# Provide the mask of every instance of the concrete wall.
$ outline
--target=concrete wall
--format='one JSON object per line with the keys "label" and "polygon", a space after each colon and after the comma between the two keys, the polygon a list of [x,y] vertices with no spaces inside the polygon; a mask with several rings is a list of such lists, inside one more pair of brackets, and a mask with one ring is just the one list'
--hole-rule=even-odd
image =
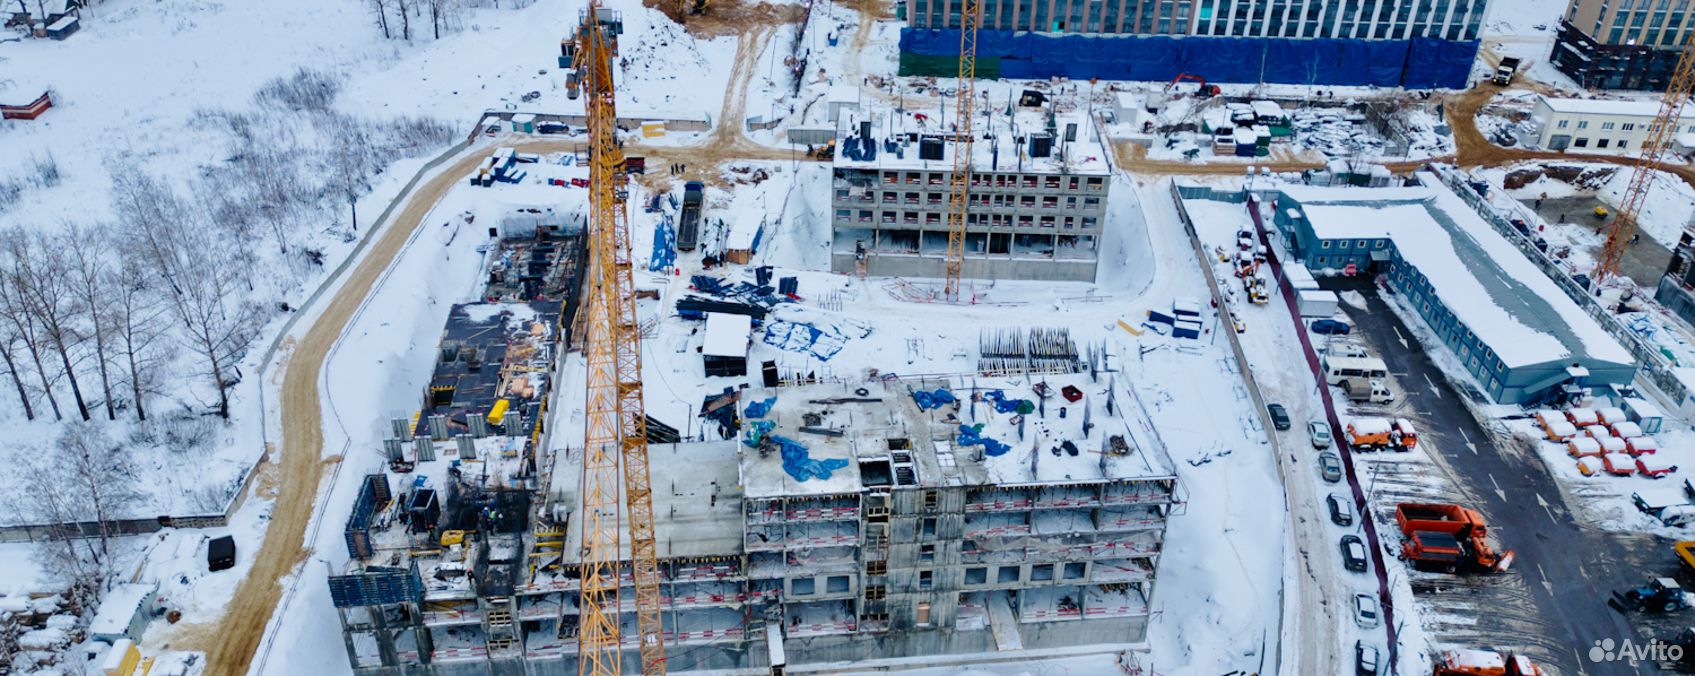
{"label": "concrete wall", "polygon": [[[1097,262],[1093,260],[1057,260],[1028,258],[1008,259],[992,259],[966,258],[961,272],[964,277],[976,279],[1011,279],[1045,281],[1073,281],[1094,282]],[[944,277],[946,272],[945,258],[894,254],[869,254],[866,274],[873,276],[904,277]],[[832,272],[851,274],[855,272],[854,253],[832,253]]]}

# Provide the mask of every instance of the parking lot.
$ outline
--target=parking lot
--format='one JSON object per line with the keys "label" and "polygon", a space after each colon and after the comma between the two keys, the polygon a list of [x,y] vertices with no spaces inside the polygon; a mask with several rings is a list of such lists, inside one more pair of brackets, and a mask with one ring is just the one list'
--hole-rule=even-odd
{"label": "parking lot", "polygon": [[1593,663],[1584,656],[1595,640],[1668,638],[1674,634],[1676,617],[1626,617],[1605,604],[1610,591],[1638,585],[1648,577],[1676,572],[1668,541],[1646,535],[1630,536],[1582,526],[1571,516],[1560,488],[1534,451],[1479,424],[1463,399],[1483,397],[1471,387],[1463,394],[1449,383],[1416,336],[1386,304],[1381,294],[1366,278],[1330,278],[1324,287],[1339,291],[1358,291],[1365,300],[1365,309],[1343,305],[1353,327],[1352,337],[1386,362],[1401,400],[1392,409],[1420,425],[1423,456],[1418,462],[1397,454],[1365,455],[1371,507],[1387,532],[1394,532],[1394,504],[1408,501],[1453,502],[1480,510],[1502,548],[1516,550],[1517,561],[1508,572],[1473,576],[1412,571],[1410,582],[1420,602],[1428,607],[1426,627],[1434,644],[1515,649],[1564,673],[1641,673],[1622,663]]}

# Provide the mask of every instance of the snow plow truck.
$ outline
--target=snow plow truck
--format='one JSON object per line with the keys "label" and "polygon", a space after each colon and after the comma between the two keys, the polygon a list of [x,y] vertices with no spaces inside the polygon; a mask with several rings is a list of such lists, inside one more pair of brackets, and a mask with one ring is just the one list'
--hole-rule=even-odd
{"label": "snow plow truck", "polygon": [[1433,676],[1545,676],[1545,672],[1526,657],[1485,650],[1474,650],[1462,649],[1444,651],[1437,656],[1433,671]]}
{"label": "snow plow truck", "polygon": [[1396,519],[1403,536],[1401,557],[1419,568],[1449,572],[1470,571],[1495,572],[1508,570],[1514,558],[1513,551],[1497,552],[1488,542],[1486,524],[1481,514],[1472,509],[1449,504],[1401,503],[1396,506]]}
{"label": "snow plow truck", "polygon": [[1393,419],[1370,417],[1353,418],[1345,428],[1348,444],[1352,449],[1362,451],[1377,451],[1384,450],[1411,451],[1417,447],[1418,434],[1411,421],[1404,418]]}

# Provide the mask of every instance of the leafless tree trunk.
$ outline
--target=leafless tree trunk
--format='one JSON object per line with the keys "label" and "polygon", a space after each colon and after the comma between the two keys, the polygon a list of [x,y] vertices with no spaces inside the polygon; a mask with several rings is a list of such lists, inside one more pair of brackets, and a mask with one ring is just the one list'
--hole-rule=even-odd
{"label": "leafless tree trunk", "polygon": [[109,303],[111,299],[107,286],[109,261],[104,254],[115,241],[107,227],[91,227],[70,223],[56,240],[63,249],[70,264],[71,292],[86,317],[95,348],[95,354],[104,400],[104,407],[109,420],[116,420],[116,410],[109,369],[108,345],[111,338]]}
{"label": "leafless tree trunk", "polygon": [[411,9],[408,5],[408,0],[395,0],[399,14],[402,20],[402,32],[403,40],[410,41],[410,31],[409,22]]}
{"label": "leafless tree trunk", "polygon": [[0,358],[3,358],[8,374],[15,386],[27,420],[35,420],[35,414],[32,403],[23,382],[14,358],[16,337],[8,333],[0,337]]}
{"label": "leafless tree trunk", "polygon": [[114,534],[111,522],[120,517],[123,509],[139,500],[133,468],[128,464],[128,456],[99,428],[89,424],[71,423],[56,441],[59,462],[63,464],[67,472],[66,478],[83,510],[98,525],[100,562],[105,562],[110,553],[109,543]]}
{"label": "leafless tree trunk", "polygon": [[[52,389],[50,379],[41,359],[41,344],[36,332],[35,320],[17,290],[10,283],[0,283],[0,315],[10,326],[15,337],[21,340],[34,366],[44,394],[48,399],[55,420],[62,420],[63,416]],[[4,271],[0,269],[0,277],[4,277]]]}
{"label": "leafless tree trunk", "polygon": [[69,262],[49,236],[39,232],[27,234],[15,231],[6,235],[8,256],[6,274],[7,281],[24,301],[24,307],[40,324],[44,336],[59,357],[63,373],[71,387],[81,420],[88,421],[91,417],[69,354],[82,338],[72,323],[81,312],[76,305],[69,274]]}
{"label": "leafless tree trunk", "polygon": [[370,0],[372,7],[376,13],[379,25],[386,40],[392,37],[387,19],[387,0]]}
{"label": "leafless tree trunk", "polygon": [[218,394],[218,415],[227,420],[229,416],[228,388],[235,383],[228,375],[253,338],[259,317],[256,305],[242,301],[238,286],[238,272],[230,247],[241,245],[215,235],[211,224],[204,222],[201,210],[188,208],[182,199],[156,179],[133,169],[116,173],[114,196],[126,230],[135,238],[129,249],[143,258],[161,282],[167,308],[178,325],[186,348],[199,357]]}
{"label": "leafless tree trunk", "polygon": [[125,257],[117,270],[108,269],[108,278],[105,284],[109,291],[114,337],[123,357],[137,418],[144,422],[147,418],[144,395],[153,360],[153,345],[161,333],[161,321],[165,311],[160,302],[157,289],[149,285],[147,275],[142,263],[131,257]]}
{"label": "leafless tree trunk", "polygon": [[441,36],[441,27],[443,16],[443,4],[442,0],[427,0],[430,17],[432,26],[434,39],[439,40]]}

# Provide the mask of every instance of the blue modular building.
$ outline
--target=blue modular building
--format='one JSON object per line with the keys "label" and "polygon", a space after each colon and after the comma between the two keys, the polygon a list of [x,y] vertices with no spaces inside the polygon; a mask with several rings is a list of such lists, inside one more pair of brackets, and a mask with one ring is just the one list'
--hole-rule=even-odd
{"label": "blue modular building", "polygon": [[[1259,194],[1269,197],[1270,224],[1293,259],[1304,263],[1318,275],[1341,274],[1351,266],[1359,274],[1383,275],[1398,304],[1416,314],[1490,398],[1501,404],[1533,405],[1561,401],[1586,387],[1630,384],[1637,367],[1631,354],[1496,230],[1434,176],[1421,174],[1423,186],[1384,188],[1286,186]],[[1210,190],[1183,190],[1184,199],[1206,198]]]}

